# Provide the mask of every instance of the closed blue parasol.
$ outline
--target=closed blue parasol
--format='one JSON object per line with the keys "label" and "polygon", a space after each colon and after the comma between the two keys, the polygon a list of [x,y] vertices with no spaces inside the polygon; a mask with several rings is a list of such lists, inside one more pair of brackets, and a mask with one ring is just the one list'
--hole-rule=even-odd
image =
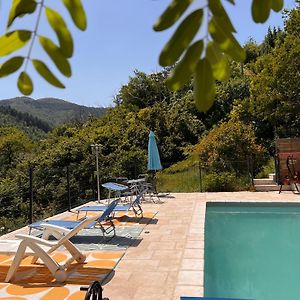
{"label": "closed blue parasol", "polygon": [[153,131],[150,131],[148,145],[148,168],[149,172],[151,170],[155,171],[157,170],[161,170],[162,168],[160,160],[160,158],[157,145],[156,142],[155,135]]}

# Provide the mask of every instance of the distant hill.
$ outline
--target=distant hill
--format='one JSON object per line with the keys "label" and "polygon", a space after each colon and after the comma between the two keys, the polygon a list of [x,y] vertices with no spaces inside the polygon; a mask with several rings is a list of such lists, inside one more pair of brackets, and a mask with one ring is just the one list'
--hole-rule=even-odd
{"label": "distant hill", "polygon": [[31,98],[27,97],[18,97],[10,99],[0,100],[0,106],[9,106],[17,111],[24,113],[27,113],[43,121],[48,123],[52,128],[60,124],[76,121],[84,122],[89,116],[99,117],[106,113],[106,108],[100,108],[88,107],[80,105],[75,104],[64,100],[53,98],[44,98],[35,100]]}
{"label": "distant hill", "polygon": [[0,127],[5,126],[10,126],[16,127],[22,130],[29,135],[32,139],[39,139],[45,137],[47,132],[51,130],[51,128],[49,124],[27,113],[22,113],[14,109],[9,106],[0,106]]}

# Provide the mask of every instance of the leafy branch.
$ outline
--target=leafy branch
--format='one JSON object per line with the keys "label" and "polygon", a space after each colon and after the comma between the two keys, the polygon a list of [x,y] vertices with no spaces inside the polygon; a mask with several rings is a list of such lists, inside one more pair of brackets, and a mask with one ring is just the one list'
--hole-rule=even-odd
{"label": "leafy branch", "polygon": [[[159,60],[160,65],[165,67],[175,65],[174,69],[167,80],[167,84],[170,89],[174,91],[179,89],[193,77],[195,104],[200,111],[206,111],[214,104],[215,88],[215,80],[224,81],[228,79],[230,75],[230,70],[228,60],[229,57],[235,61],[242,62],[245,60],[246,54],[244,50],[233,35],[236,31],[221,1],[222,0],[208,0],[206,5],[188,14],[178,26],[173,35],[164,47],[160,55]],[[193,1],[194,0],[173,0],[157,21],[153,27],[155,31],[162,31],[169,28],[178,22]],[[278,12],[283,8],[283,0],[253,0],[252,5],[252,16],[255,22],[262,23],[268,19],[271,9]],[[206,25],[205,31],[207,31],[204,37],[197,39],[196,36],[200,29]],[[234,0],[226,0],[233,5],[235,4]]]}
{"label": "leafy branch", "polygon": [[[206,5],[191,12],[181,21],[174,33],[161,52],[159,59],[160,65],[165,67],[176,65],[173,71],[167,80],[168,87],[174,91],[178,90],[193,77],[195,104],[200,111],[206,111],[214,104],[215,88],[215,81],[226,81],[230,75],[228,57],[238,62],[244,62],[246,55],[245,51],[234,37],[235,29],[223,5],[221,0],[207,0]],[[66,77],[70,77],[72,73],[69,61],[73,54],[73,40],[70,32],[62,16],[56,11],[44,5],[44,0],[40,2],[33,0],[13,0],[8,20],[7,29],[9,30],[15,19],[34,13],[39,5],[36,27],[34,31],[24,30],[11,31],[0,37],[0,56],[7,56],[23,47],[31,40],[28,57],[14,56],[0,66],[0,77],[7,76],[19,70],[26,59],[24,71],[20,73],[18,81],[18,88],[25,95],[31,94],[33,90],[33,83],[26,70],[28,62],[31,61],[36,71],[49,83],[59,88],[66,87],[56,77],[43,61],[31,58],[31,51],[37,36],[40,44],[61,73]],[[154,31],[162,31],[169,28],[179,21],[194,0],[172,0],[169,5],[154,25]],[[252,16],[255,22],[262,23],[268,19],[271,10],[278,12],[283,8],[284,0],[252,0]],[[61,0],[69,12],[74,23],[81,31],[86,29],[86,15],[80,0]],[[37,35],[37,31],[43,9],[48,22],[57,36],[58,45],[47,37]],[[203,37],[197,39],[197,35],[203,26],[206,33]],[[234,6],[235,0],[225,0]]]}
{"label": "leafy branch", "polygon": [[[34,0],[13,0],[9,14],[7,26],[7,33],[0,37],[0,56],[7,56],[21,49],[30,42],[27,56],[14,56],[2,64],[0,68],[0,77],[4,77],[16,72],[24,65],[24,69],[20,73],[17,84],[19,91],[25,95],[30,95],[33,90],[33,83],[30,76],[27,71],[28,63],[31,62],[38,74],[46,80],[50,84],[59,88],[65,88],[64,84],[60,82],[54,74],[43,61],[31,57],[32,50],[37,39],[44,50],[60,72],[62,74],[67,77],[70,77],[72,73],[69,61],[73,54],[73,38],[62,16],[56,11],[49,7],[44,5],[44,0],[38,2]],[[68,11],[75,25],[81,30],[85,30],[87,25],[85,12],[80,0],[61,0]],[[9,31],[15,20],[24,16],[35,13],[37,11],[37,18],[34,30],[19,30]],[[58,45],[49,38],[38,34],[39,26],[43,11],[50,26],[57,36]]]}

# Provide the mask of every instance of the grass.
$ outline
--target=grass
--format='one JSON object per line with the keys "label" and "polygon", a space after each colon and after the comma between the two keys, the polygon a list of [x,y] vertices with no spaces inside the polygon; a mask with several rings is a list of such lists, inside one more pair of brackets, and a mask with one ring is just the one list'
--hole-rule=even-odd
{"label": "grass", "polygon": [[[195,158],[189,156],[189,158],[174,165],[157,174],[157,190],[160,192],[200,192],[200,174],[198,162]],[[212,192],[231,191],[249,190],[250,186],[250,181],[249,176],[243,175],[238,176],[234,173],[230,172],[215,172],[212,170],[206,170],[209,172],[202,171],[202,191]]]}
{"label": "grass", "polygon": [[174,173],[162,172],[157,175],[157,187],[158,191],[163,192],[200,192],[200,184],[199,169],[195,167],[190,167],[190,168]]}
{"label": "grass", "polygon": [[257,174],[256,178],[267,178],[271,173],[275,173],[275,167],[274,158],[270,158],[266,165],[262,168],[262,171]]}

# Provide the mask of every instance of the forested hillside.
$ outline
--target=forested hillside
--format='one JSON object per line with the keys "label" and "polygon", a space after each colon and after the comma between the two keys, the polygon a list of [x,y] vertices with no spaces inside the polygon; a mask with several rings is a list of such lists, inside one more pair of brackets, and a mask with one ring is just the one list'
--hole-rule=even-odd
{"label": "forested hillside", "polygon": [[87,107],[59,99],[51,98],[44,98],[35,100],[31,98],[27,97],[19,97],[11,99],[0,100],[0,106],[9,106],[14,109],[18,111],[23,113],[27,113],[47,123],[52,127],[65,123],[76,122],[83,122],[88,119],[89,116],[95,117],[99,117],[105,113],[106,109],[102,108]]}
{"label": "forested hillside", "polygon": [[11,108],[10,106],[0,106],[0,127],[16,127],[24,131],[30,137],[34,140],[39,139],[46,136],[46,133],[52,129],[49,124],[27,113],[23,113]]}
{"label": "forested hillside", "polygon": [[[300,136],[300,112],[300,64],[300,12],[299,7],[285,14],[285,26],[283,30],[270,29],[261,45],[250,39],[246,44],[247,58],[244,64],[229,62],[232,70],[230,78],[225,82],[218,82],[215,104],[208,113],[199,113],[195,107],[192,92],[192,83],[188,82],[179,92],[169,92],[164,81],[173,68],[148,75],[138,70],[120,90],[115,97],[115,107],[108,109],[104,116],[82,122],[57,126],[41,141],[35,142],[19,129],[12,127],[2,127],[0,134],[0,191],[1,209],[0,226],[4,232],[28,222],[29,176],[29,164],[33,171],[34,203],[34,220],[67,208],[67,167],[69,171],[70,189],[73,203],[79,199],[86,201],[94,196],[95,178],[94,179],[95,157],[91,149],[91,144],[101,144],[99,161],[101,183],[113,177],[124,176],[131,178],[147,171],[147,147],[149,131],[153,130],[156,135],[163,165],[166,169],[161,175],[167,174],[171,176],[177,191],[179,186],[173,175],[190,180],[185,172],[192,164],[200,164],[206,167],[207,182],[211,184],[206,190],[231,190],[247,188],[242,179],[251,166],[254,175],[258,174],[274,153],[274,138]],[[252,165],[245,164],[250,158]]]}

